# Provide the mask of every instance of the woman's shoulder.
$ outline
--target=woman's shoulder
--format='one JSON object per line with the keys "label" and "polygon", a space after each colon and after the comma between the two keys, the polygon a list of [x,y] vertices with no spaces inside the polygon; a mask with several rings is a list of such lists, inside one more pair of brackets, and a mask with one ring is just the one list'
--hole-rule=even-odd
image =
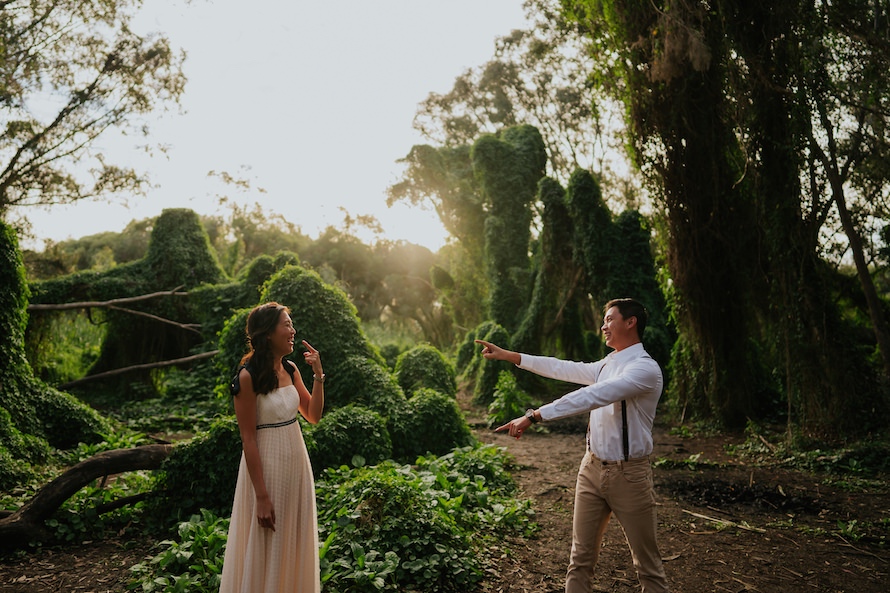
{"label": "woman's shoulder", "polygon": [[242,382],[243,380],[251,389],[253,386],[253,372],[248,363],[240,365],[233,376],[229,386],[231,395],[236,396],[241,392]]}

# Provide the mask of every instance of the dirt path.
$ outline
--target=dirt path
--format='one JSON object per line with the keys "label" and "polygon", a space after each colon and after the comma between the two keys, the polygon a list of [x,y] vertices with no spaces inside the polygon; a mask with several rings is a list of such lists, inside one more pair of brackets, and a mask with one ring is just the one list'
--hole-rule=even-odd
{"label": "dirt path", "polygon": [[[890,493],[851,493],[826,486],[821,479],[783,469],[745,466],[725,453],[726,437],[682,439],[657,428],[655,457],[668,461],[654,469],[659,504],[660,545],[672,591],[681,593],[740,592],[779,593],[884,593],[890,589],[890,534],[882,545],[877,537],[863,537],[858,541],[838,535],[838,522],[883,526],[883,534],[890,533]],[[528,433],[519,441],[478,426],[475,431],[480,440],[507,448],[519,466],[514,474],[524,497],[532,500],[540,530],[533,539],[512,538],[504,542],[497,565],[488,572],[482,588],[484,593],[547,593],[561,591],[569,551],[575,474],[584,448],[583,427],[565,423],[548,434]],[[0,561],[0,593],[125,592],[130,566],[144,559],[151,551],[151,541],[110,541],[87,543],[66,549],[49,549]],[[597,591],[628,593],[640,590],[620,527],[614,520],[607,531],[598,571]],[[690,454],[700,454],[698,467],[688,464]]]}
{"label": "dirt path", "polygon": [[[654,457],[676,462],[655,467],[655,481],[659,507],[659,542],[672,592],[884,593],[890,589],[890,542],[852,542],[836,534],[838,522],[883,523],[885,534],[890,517],[889,494],[849,493],[829,489],[817,479],[796,472],[742,466],[725,453],[726,438],[686,440],[669,435],[663,426],[656,430]],[[562,592],[571,534],[571,516],[575,477],[584,447],[583,427],[575,427],[575,433],[527,434],[518,440],[477,428],[480,440],[506,447],[520,467],[514,474],[525,497],[533,499],[541,529],[532,541],[507,541],[497,571],[501,577],[485,582],[486,593]],[[613,519],[607,532],[597,571],[597,591],[622,592],[640,591],[622,530]],[[693,469],[686,463],[690,455],[700,453],[699,465]]]}

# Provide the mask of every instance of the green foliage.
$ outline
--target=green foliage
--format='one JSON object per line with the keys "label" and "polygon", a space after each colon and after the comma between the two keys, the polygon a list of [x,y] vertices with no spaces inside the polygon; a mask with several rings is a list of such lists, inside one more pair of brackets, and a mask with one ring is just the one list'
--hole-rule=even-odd
{"label": "green foliage", "polygon": [[421,344],[401,354],[396,363],[394,372],[398,383],[408,398],[412,397],[415,392],[422,388],[429,388],[448,395],[456,395],[457,388],[454,368],[439,350],[428,344]]}
{"label": "green foliage", "polygon": [[145,261],[156,287],[170,289],[182,286],[187,289],[204,283],[217,284],[226,278],[225,274],[221,268],[209,242],[209,238],[197,214],[189,209],[164,209],[155,222]]}
{"label": "green foliage", "polygon": [[131,535],[142,530],[142,518],[141,509],[142,503],[138,502],[106,512],[100,512],[101,507],[113,504],[126,497],[140,495],[150,489],[151,479],[147,472],[138,471],[118,475],[112,480],[101,480],[82,488],[69,498],[45,523],[52,535],[52,543],[73,543],[105,538],[112,534],[121,535]]}
{"label": "green foliage", "polygon": [[[598,342],[598,315],[593,309],[589,293],[578,288],[586,285],[586,273],[583,265],[575,259],[576,242],[565,240],[575,234],[575,218],[570,215],[566,200],[566,192],[556,180],[546,177],[538,183],[538,196],[543,206],[541,234],[535,250],[533,262],[534,284],[530,303],[519,327],[512,337],[510,349],[529,353],[550,352],[555,356],[575,360],[596,360],[601,349],[593,351],[589,348],[592,336]],[[540,382],[534,374],[525,374],[522,382],[531,385]]]}
{"label": "green foliage", "polygon": [[[0,197],[0,216],[7,217],[11,208],[64,204],[87,198],[106,198],[114,194],[134,195],[148,182],[129,167],[115,166],[99,137],[132,134],[138,138],[148,133],[145,114],[179,100],[186,80],[180,68],[185,55],[172,49],[168,38],[157,34],[140,36],[130,24],[142,4],[134,0],[63,2],[37,0],[3,5],[0,46],[9,61],[2,86],[4,98],[0,112],[4,132],[0,138],[4,191]],[[25,108],[42,102],[41,109]]]}
{"label": "green foliage", "polygon": [[468,446],[475,443],[476,439],[472,434],[456,401],[453,397],[429,388],[419,388],[405,406],[393,410],[389,418],[388,424],[393,446],[393,459],[404,462],[412,462],[421,454],[443,455],[455,448]]}
{"label": "green foliage", "polygon": [[372,468],[328,470],[318,484],[320,540],[324,541],[321,552],[322,576],[325,586],[340,591],[394,591],[459,592],[473,590],[483,574],[479,557],[492,534],[528,530],[531,512],[528,504],[509,498],[511,479],[498,464],[493,450],[464,447],[442,458],[421,459],[417,469],[388,462]]}
{"label": "green foliage", "polygon": [[162,531],[169,529],[202,509],[206,509],[217,515],[225,517],[230,516],[242,447],[236,420],[232,417],[219,417],[207,431],[186,442],[176,445],[172,453],[164,462],[158,473],[156,486],[145,504],[145,515],[152,528]]}
{"label": "green foliage", "polygon": [[233,408],[230,398],[209,397],[205,382],[206,377],[187,375],[185,371],[176,370],[166,375],[166,381],[180,383],[185,380],[199,390],[200,395],[189,397],[189,393],[176,390],[169,390],[162,396],[143,400],[126,402],[110,414],[131,430],[156,434],[187,433],[194,434],[208,430],[218,415],[231,413]]}
{"label": "green foliage", "polygon": [[4,445],[0,445],[0,492],[8,492],[13,490],[17,486],[33,478],[35,474],[30,464],[10,450]]}
{"label": "green foliage", "polygon": [[310,431],[312,440],[307,442],[314,472],[318,475],[325,469],[351,465],[375,464],[391,457],[393,444],[385,420],[379,413],[356,404],[350,404],[326,413],[319,422]]}
{"label": "green foliage", "polygon": [[459,475],[472,482],[483,481],[487,490],[492,494],[499,496],[508,496],[517,493],[517,488],[510,471],[517,469],[512,457],[506,448],[488,444],[474,444],[476,445],[459,448],[439,457],[426,456],[418,459],[415,464],[418,469],[438,473],[444,470],[451,478],[448,483],[456,483],[453,477]]}
{"label": "green foliage", "polygon": [[473,399],[475,403],[487,406],[493,400],[495,388],[501,371],[511,371],[515,365],[502,361],[492,361],[484,359],[481,354],[481,347],[473,341],[479,339],[503,346],[510,343],[510,336],[504,328],[494,322],[486,321],[468,333],[458,352],[458,368],[463,368],[461,378],[473,386]]}
{"label": "green foliage", "polygon": [[543,140],[538,130],[532,126],[521,125],[508,128],[498,135],[483,135],[474,143],[471,155],[474,170],[489,206],[488,216],[485,220],[485,240],[486,270],[489,280],[489,317],[510,331],[516,330],[530,297],[529,256],[530,225],[532,218],[531,206],[536,194],[538,181],[544,176],[547,155]]}
{"label": "green foliage", "polygon": [[489,427],[498,426],[525,414],[526,410],[531,407],[537,407],[541,404],[534,400],[531,395],[520,388],[513,373],[506,371],[500,371],[494,393],[494,397],[488,408],[487,423]]}
{"label": "green foliage", "polygon": [[[324,282],[318,273],[295,266],[288,266],[274,275],[267,284],[261,302],[275,301],[287,306],[291,309],[298,342],[305,339],[320,352],[326,373],[331,380],[324,386],[331,402],[350,401],[352,397],[338,381],[338,377],[346,371],[345,367],[350,356],[359,356],[372,360],[382,367],[385,363],[376,348],[372,346],[362,331],[356,313],[356,308],[343,291]],[[296,352],[295,358],[307,383],[311,380],[311,369],[302,363],[302,356]]]}
{"label": "green foliage", "polygon": [[229,522],[227,518],[221,518],[206,509],[201,509],[199,514],[193,515],[188,521],[180,523],[178,527],[178,541],[165,540],[158,543],[165,549],[148,561],[141,562],[129,568],[134,578],[128,586],[129,590],[138,590],[143,592],[170,593],[217,593],[219,589]]}
{"label": "green foliage", "polygon": [[51,314],[37,314],[31,316],[26,337],[26,354],[35,374],[43,380],[53,384],[63,384],[83,377],[98,357],[107,328],[101,321],[105,317],[98,311],[85,312],[79,311],[64,311]]}
{"label": "green foliage", "polygon": [[324,362],[326,375],[331,378],[325,381],[326,401],[326,410],[332,410],[344,405],[354,404],[364,406],[387,417],[393,410],[404,406],[406,399],[394,376],[383,366],[375,361],[363,356],[350,356],[339,364],[333,366],[338,374],[328,373],[329,364]]}
{"label": "green foliage", "polygon": [[0,469],[2,488],[6,489],[31,475],[30,463],[39,463],[45,460],[49,452],[48,444],[60,448],[74,447],[79,441],[96,442],[108,428],[108,422],[96,412],[67,394],[54,389],[35,378],[25,356],[24,344],[29,288],[25,280],[24,269],[15,235],[10,227],[0,220],[0,340],[0,356],[4,362],[0,367]]}
{"label": "green foliage", "polygon": [[258,302],[265,283],[279,270],[289,265],[300,266],[300,258],[296,253],[280,252],[274,257],[264,253],[251,261],[239,272],[237,280],[249,289],[253,289],[254,302]]}

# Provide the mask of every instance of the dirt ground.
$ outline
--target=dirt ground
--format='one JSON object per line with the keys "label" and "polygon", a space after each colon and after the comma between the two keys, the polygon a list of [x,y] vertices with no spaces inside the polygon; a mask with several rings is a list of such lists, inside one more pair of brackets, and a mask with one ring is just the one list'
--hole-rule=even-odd
{"label": "dirt ground", "polygon": [[[654,457],[668,461],[655,467],[655,482],[659,504],[660,546],[672,592],[884,593],[890,589],[890,552],[866,531],[850,531],[856,538],[840,535],[838,525],[883,525],[885,535],[890,518],[890,494],[885,487],[875,492],[851,492],[825,483],[824,478],[767,466],[746,465],[725,452],[731,437],[685,438],[671,435],[667,426],[657,426]],[[567,422],[546,433],[527,433],[519,441],[478,426],[475,430],[481,441],[506,447],[516,461],[515,477],[524,497],[532,500],[540,530],[532,539],[513,538],[503,543],[502,556],[486,575],[482,588],[484,593],[545,593],[561,591],[569,551],[575,474],[584,448],[583,428]],[[131,566],[153,554],[151,542],[109,540],[0,559],[0,593],[125,592]],[[614,519],[608,529],[597,572],[597,590],[620,593],[640,590],[621,529]],[[695,468],[688,463],[690,455],[699,455]]]}
{"label": "dirt ground", "polygon": [[[656,426],[654,458],[668,461],[655,466],[654,475],[659,511],[659,544],[672,592],[885,593],[890,590],[890,549],[879,547],[880,539],[861,532],[857,542],[838,534],[838,522],[857,525],[883,524],[883,534],[890,532],[890,492],[850,492],[824,484],[824,478],[774,467],[744,465],[726,452],[726,444],[742,440],[724,437],[704,438],[681,438],[670,434],[667,426]],[[505,446],[520,466],[514,475],[526,498],[533,499],[541,529],[533,539],[508,541],[495,575],[484,584],[486,593],[562,592],[570,544],[575,475],[584,450],[584,426],[543,434],[527,433],[519,440],[486,431],[477,432],[483,441]],[[614,518],[607,531],[598,565],[596,591],[629,592],[640,591],[624,535]],[[699,455],[694,470],[688,462],[690,455]]]}

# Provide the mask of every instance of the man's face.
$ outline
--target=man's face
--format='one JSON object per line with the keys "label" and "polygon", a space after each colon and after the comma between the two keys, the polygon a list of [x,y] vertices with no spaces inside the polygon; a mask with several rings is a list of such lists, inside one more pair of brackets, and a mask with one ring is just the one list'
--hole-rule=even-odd
{"label": "man's face", "polygon": [[637,334],[635,329],[636,323],[636,318],[632,317],[625,319],[621,314],[619,308],[612,306],[605,312],[603,324],[601,329],[604,336],[606,345],[616,350],[620,350],[638,341]]}

